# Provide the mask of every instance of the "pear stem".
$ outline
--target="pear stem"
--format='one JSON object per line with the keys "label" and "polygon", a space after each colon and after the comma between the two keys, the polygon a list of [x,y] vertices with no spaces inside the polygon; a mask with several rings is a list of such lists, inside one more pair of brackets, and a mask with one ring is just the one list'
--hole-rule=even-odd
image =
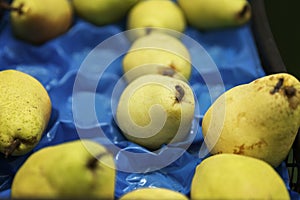
{"label": "pear stem", "polygon": [[242,10],[238,13],[238,18],[243,19],[248,12],[250,12],[250,6],[249,5],[245,5]]}
{"label": "pear stem", "polygon": [[23,4],[20,5],[20,7],[14,7],[12,6],[8,3],[2,0],[0,0],[0,8],[1,8],[5,10],[16,12],[20,13],[18,14],[23,14],[22,8],[23,6]]}
{"label": "pear stem", "polygon": [[21,144],[21,140],[17,138],[18,139],[14,139],[12,143],[9,147],[5,149],[4,154],[5,154],[5,158],[6,158],[12,154],[20,145]]}
{"label": "pear stem", "polygon": [[92,170],[96,169],[98,161],[100,161],[98,160],[109,153],[105,152],[103,153],[101,153],[97,155],[88,161],[87,166],[88,168]]}
{"label": "pear stem", "polygon": [[163,76],[167,76],[172,77],[174,76],[175,72],[172,68],[167,67],[164,69],[163,70],[161,73]]}
{"label": "pear stem", "polygon": [[284,78],[280,78],[274,88],[274,89],[269,93],[274,94],[279,91],[281,87],[282,87],[284,82]]}
{"label": "pear stem", "polygon": [[176,102],[179,102],[177,103],[181,102],[185,94],[184,90],[180,85],[176,85],[175,88],[177,92],[176,91],[175,99],[176,97]]}

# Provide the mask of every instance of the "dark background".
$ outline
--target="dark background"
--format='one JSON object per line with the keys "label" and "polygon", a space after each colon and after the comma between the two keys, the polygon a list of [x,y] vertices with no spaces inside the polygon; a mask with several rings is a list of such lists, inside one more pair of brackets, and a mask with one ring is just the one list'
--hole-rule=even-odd
{"label": "dark background", "polygon": [[300,48],[299,50],[300,44],[300,0],[265,0],[266,11],[269,21],[270,26],[273,34],[274,39],[277,45],[283,60],[289,73],[293,74],[300,80]]}

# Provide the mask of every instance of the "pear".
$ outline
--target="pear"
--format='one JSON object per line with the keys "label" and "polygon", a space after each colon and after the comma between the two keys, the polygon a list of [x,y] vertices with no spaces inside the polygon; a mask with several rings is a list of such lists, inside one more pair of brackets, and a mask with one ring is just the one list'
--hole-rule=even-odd
{"label": "pear", "polygon": [[11,191],[11,198],[18,198],[27,199],[36,198],[40,199],[75,198],[80,198],[88,199],[92,198],[99,199],[114,199],[115,175],[114,159],[112,155],[108,152],[106,148],[98,143],[88,140],[76,140],[52,146],[43,148],[30,156],[21,167],[16,174],[13,180]]}
{"label": "pear", "polygon": [[76,14],[84,19],[89,22],[99,26],[117,22],[126,16],[127,12],[131,9],[132,6],[136,4],[139,0],[84,0],[72,0],[72,4]]}
{"label": "pear", "polygon": [[218,29],[223,28],[240,26],[246,23],[250,20],[251,16],[251,6],[247,0],[187,0],[178,0],[179,5],[185,14],[187,20],[190,25],[199,29],[204,30]]}
{"label": "pear", "polygon": [[158,200],[156,199],[165,200],[163,199],[168,200],[170,199],[175,200],[188,200],[188,198],[184,195],[180,193],[169,189],[163,188],[155,188],[151,187],[153,188],[143,188],[137,189],[127,193],[120,198],[119,200]]}
{"label": "pear", "polygon": [[125,137],[129,140],[151,150],[159,149],[163,145],[183,141],[189,133],[194,115],[195,105],[194,95],[190,86],[186,82],[170,77],[154,74],[150,74],[139,77],[130,83],[123,92],[120,97],[116,112],[116,120]]}
{"label": "pear", "polygon": [[191,189],[191,200],[206,199],[229,199],[227,200],[236,199],[274,199],[289,200],[290,198],[286,187],[283,181],[276,171],[267,163],[261,160],[247,156],[231,154],[221,154],[217,155],[211,156],[202,161],[196,168],[196,170],[192,180]]}
{"label": "pear", "polygon": [[51,112],[51,102],[48,94],[46,90],[38,80],[31,76],[22,72],[14,70],[5,70],[0,72],[0,147],[0,152],[4,153],[6,156],[13,155],[24,155],[33,149],[39,142],[44,131],[48,124]]}
{"label": "pear", "polygon": [[39,45],[44,43],[67,32],[70,27],[72,23],[73,17],[73,11],[71,6],[68,0],[13,0],[13,1],[10,7],[10,18],[12,30],[13,34],[18,38],[36,45]]}
{"label": "pear", "polygon": [[186,27],[186,22],[184,14],[180,7],[174,2],[170,0],[143,0],[138,3],[129,11],[127,21],[127,30],[134,29],[142,29],[134,34],[138,37],[147,34],[152,28],[156,28],[169,29],[179,32],[183,32]]}
{"label": "pear", "polygon": [[149,34],[141,37],[134,41],[128,52],[123,59],[123,71],[124,71],[126,80],[130,82],[136,78],[148,74],[160,74],[169,76],[183,80],[187,81],[190,77],[191,71],[191,60],[189,52],[185,45],[177,38],[170,35],[158,32],[153,32]]}
{"label": "pear", "polygon": [[261,159],[276,167],[285,159],[288,154],[295,139],[298,130],[300,126],[300,83],[293,75],[286,73],[278,73],[259,78],[247,84],[236,86],[222,94],[210,107],[203,117],[202,128],[206,143],[212,154],[225,153],[230,153],[241,154]]}

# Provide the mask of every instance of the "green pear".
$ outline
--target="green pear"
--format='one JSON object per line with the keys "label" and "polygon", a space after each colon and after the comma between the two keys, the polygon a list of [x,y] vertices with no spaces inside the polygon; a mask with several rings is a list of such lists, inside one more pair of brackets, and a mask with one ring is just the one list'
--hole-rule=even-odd
{"label": "green pear", "polygon": [[215,101],[204,115],[202,125],[203,134],[205,137],[205,141],[212,154],[225,153],[230,153],[241,154],[261,159],[276,167],[285,159],[288,154],[295,139],[298,130],[300,126],[300,82],[292,75],[285,73],[278,73],[259,78],[247,84],[237,86],[227,91]]}
{"label": "green pear", "polygon": [[221,154],[217,155],[211,156],[201,162],[196,168],[196,170],[192,180],[191,189],[191,200],[210,199],[224,199],[228,200],[237,199],[241,200],[248,199],[274,199],[289,200],[290,198],[286,187],[283,181],[276,171],[267,163],[261,160],[247,156],[231,154]]}
{"label": "green pear", "polygon": [[31,198],[44,199],[70,198],[99,199],[114,199],[115,173],[116,175],[113,156],[109,153],[105,147],[95,142],[88,140],[77,140],[43,148],[36,152],[29,157],[17,172],[12,184],[11,193],[11,198],[33,199]]}
{"label": "green pear", "polygon": [[154,74],[150,74],[139,77],[130,83],[125,89],[120,97],[116,112],[116,120],[125,137],[129,140],[151,150],[155,150],[159,148],[163,145],[182,141],[186,138],[190,131],[194,115],[195,105],[194,95],[190,86],[186,82],[170,77]]}
{"label": "green pear", "polygon": [[186,20],[183,12],[179,6],[174,2],[170,0],[143,0],[138,3],[132,8],[128,14],[127,23],[127,29],[138,29],[136,28],[142,29],[134,34],[138,36],[138,37],[146,34],[153,28],[157,28],[168,29],[173,30],[179,32],[183,32],[186,27]]}
{"label": "green pear", "polygon": [[149,34],[141,37],[134,41],[128,52],[124,57],[123,62],[123,72],[124,70],[126,80],[130,82],[139,77],[143,75],[150,74],[160,74],[169,76],[183,80],[187,80],[190,78],[191,70],[191,60],[189,52],[185,45],[177,38],[170,35],[158,32],[153,32]]}
{"label": "green pear", "polygon": [[51,102],[48,93],[41,83],[33,77],[20,71],[12,70],[0,71],[0,144],[0,152],[4,153],[6,156],[13,155],[22,155],[27,153],[33,149],[39,142],[44,131],[48,124],[51,112]]}
{"label": "green pear", "polygon": [[126,16],[127,12],[131,9],[132,6],[136,4],[139,0],[72,0],[72,4],[74,8],[76,14],[84,19],[89,22],[99,26],[117,22]]}
{"label": "green pear", "polygon": [[246,23],[250,20],[251,16],[251,6],[247,0],[178,0],[178,3],[184,12],[187,20],[190,25],[199,29],[206,30],[221,28],[233,27],[242,25]]}
{"label": "green pear", "polygon": [[137,189],[127,193],[120,198],[119,200],[158,200],[156,199],[165,200],[171,200],[169,199],[176,200],[188,200],[187,196],[184,195],[180,193],[169,189],[163,188],[156,188],[152,187],[150,188],[143,188]]}
{"label": "green pear", "polygon": [[68,30],[72,23],[73,15],[73,11],[71,6],[68,0],[13,0],[13,1],[10,7],[10,18],[12,30],[13,34],[18,38],[36,45],[42,44],[50,40],[63,34]]}

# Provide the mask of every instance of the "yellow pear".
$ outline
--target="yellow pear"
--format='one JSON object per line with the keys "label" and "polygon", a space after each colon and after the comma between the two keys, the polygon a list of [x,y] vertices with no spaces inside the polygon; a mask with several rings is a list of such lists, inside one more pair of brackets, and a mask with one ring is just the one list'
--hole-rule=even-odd
{"label": "yellow pear", "polygon": [[232,154],[221,154],[217,155],[211,156],[202,161],[196,168],[191,187],[191,200],[208,199],[229,199],[227,200],[237,199],[241,200],[248,199],[272,199],[289,200],[290,198],[286,187],[283,181],[276,171],[267,163],[261,160],[247,156]]}
{"label": "yellow pear", "polygon": [[119,200],[163,200],[171,200],[169,199],[176,200],[188,200],[187,196],[184,195],[180,193],[169,189],[161,188],[156,188],[150,187],[152,188],[143,188],[137,189],[127,193],[120,198]]}
{"label": "yellow pear", "polygon": [[124,57],[123,62],[123,71],[124,71],[126,80],[130,82],[136,78],[148,74],[160,74],[169,76],[183,80],[187,81],[190,77],[191,71],[191,60],[189,52],[185,45],[177,38],[170,35],[158,32],[153,32],[149,34],[141,37],[134,41],[128,52]]}
{"label": "yellow pear", "polygon": [[117,22],[123,18],[125,16],[132,6],[136,4],[139,0],[72,0],[71,2],[75,11],[76,14],[86,20],[94,24],[99,26]]}
{"label": "yellow pear", "polygon": [[11,198],[31,199],[33,198],[40,199],[76,198],[93,199],[114,199],[115,175],[114,159],[112,155],[108,152],[106,148],[98,143],[88,140],[77,140],[43,148],[31,155],[25,162],[18,171],[13,181],[11,191]]}
{"label": "yellow pear", "polygon": [[140,31],[135,33],[134,35],[141,36],[146,34],[153,28],[157,28],[168,29],[179,32],[183,32],[186,27],[186,22],[184,14],[180,7],[174,2],[170,0],[143,0],[138,3],[129,11],[127,21],[127,29],[137,29],[137,28],[141,29]]}
{"label": "yellow pear", "polygon": [[249,21],[251,17],[251,6],[247,0],[178,0],[178,3],[184,12],[186,17],[189,24],[199,29],[206,30],[220,28],[233,27],[242,25]]}
{"label": "yellow pear", "polygon": [[153,150],[160,148],[162,145],[182,141],[186,138],[190,131],[194,115],[195,103],[194,96],[191,87],[185,82],[178,79],[160,75],[151,75],[143,75],[131,82],[124,90],[119,100],[116,115],[117,122],[125,137],[129,140],[147,148]]}
{"label": "yellow pear", "polygon": [[300,82],[292,75],[285,73],[274,74],[260,78],[249,83],[237,86],[227,91],[215,101],[204,115],[202,124],[203,134],[205,137],[205,141],[212,154],[225,153],[230,153],[241,154],[258,158],[263,160],[275,167],[279,165],[286,157],[295,139],[298,130],[300,126]]}
{"label": "yellow pear", "polygon": [[71,6],[68,0],[13,0],[11,7],[10,18],[11,22],[12,30],[15,36],[20,39],[30,42],[30,43],[39,45],[64,33],[68,30],[72,23],[73,17],[73,11]]}
{"label": "yellow pear", "polygon": [[27,153],[33,149],[38,144],[50,118],[51,110],[51,102],[47,92],[43,86],[38,80],[31,76],[22,72],[14,70],[5,70],[0,72],[0,146],[0,152],[4,153],[6,156],[13,155],[22,155]]}

